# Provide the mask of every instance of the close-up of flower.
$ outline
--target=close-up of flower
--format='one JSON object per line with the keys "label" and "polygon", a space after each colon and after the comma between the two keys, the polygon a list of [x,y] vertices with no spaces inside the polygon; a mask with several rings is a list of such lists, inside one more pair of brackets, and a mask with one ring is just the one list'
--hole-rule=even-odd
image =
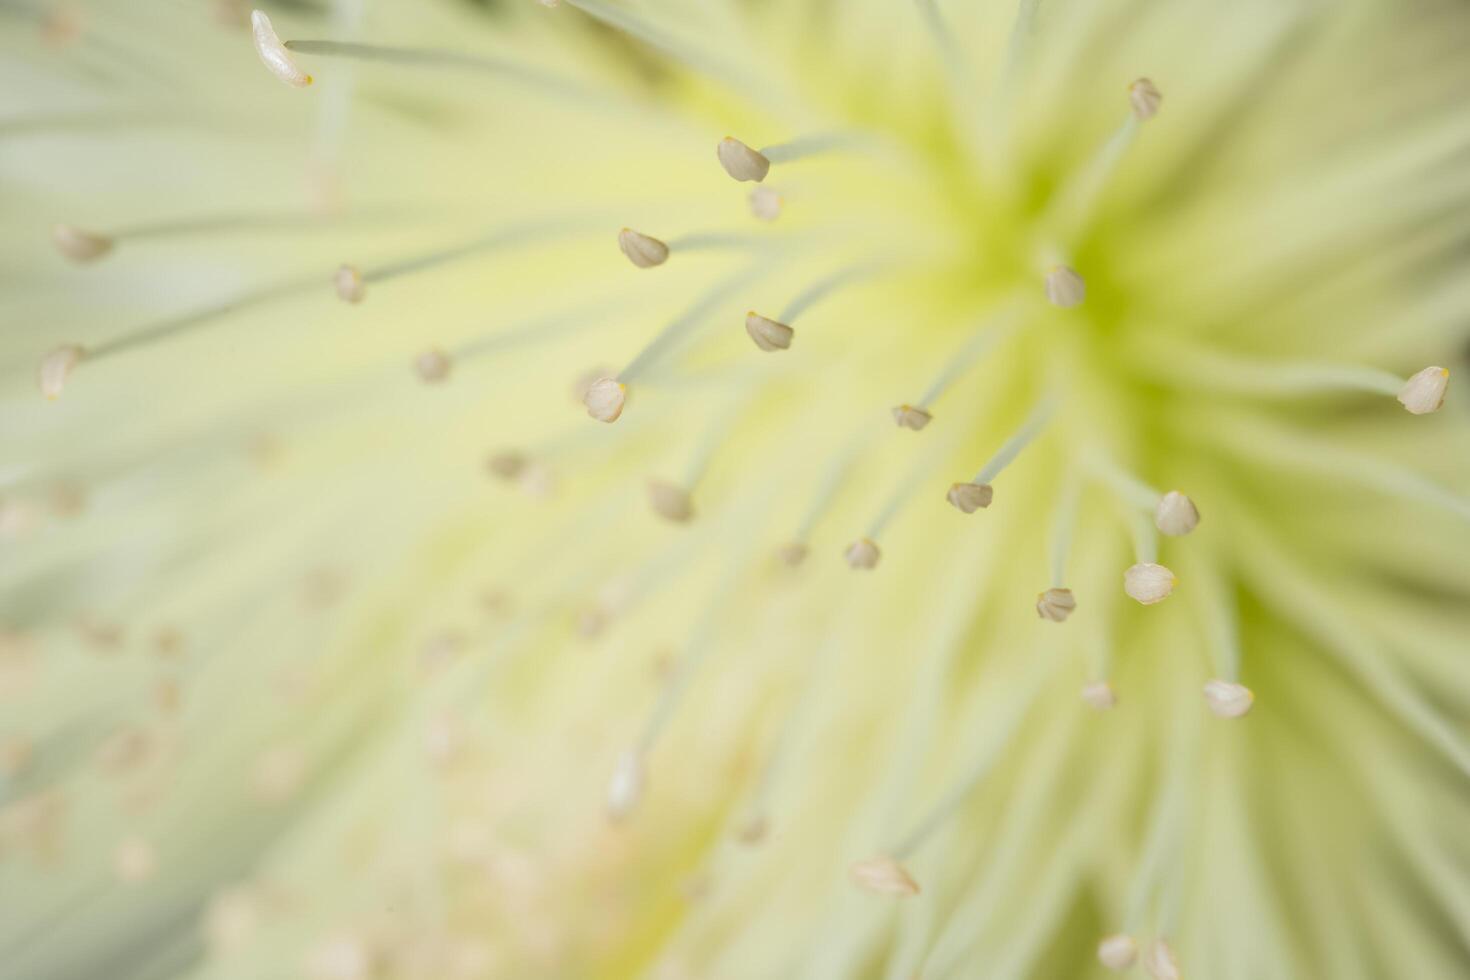
{"label": "close-up of flower", "polygon": [[0,980],[1099,980],[1451,980],[1470,976],[1470,409],[1457,386],[1470,340],[1470,2],[1454,0],[275,0],[0,0]]}

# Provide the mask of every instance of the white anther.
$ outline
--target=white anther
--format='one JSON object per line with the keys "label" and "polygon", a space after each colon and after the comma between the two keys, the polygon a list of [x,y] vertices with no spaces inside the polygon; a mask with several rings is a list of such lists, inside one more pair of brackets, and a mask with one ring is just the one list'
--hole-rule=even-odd
{"label": "white anther", "polygon": [[337,294],[343,301],[352,304],[360,303],[365,295],[365,282],[359,269],[355,266],[348,264],[342,264],[334,275],[334,282]]}
{"label": "white anther", "polygon": [[676,523],[687,523],[694,517],[694,510],[691,497],[688,491],[677,485],[663,480],[649,480],[647,488],[649,502],[655,513],[667,520]]}
{"label": "white anther", "polygon": [[1160,532],[1169,536],[1183,536],[1193,531],[1199,522],[1199,513],[1193,501],[1185,495],[1177,491],[1169,491],[1160,498],[1155,511],[1155,524]]}
{"label": "white anther", "polygon": [[66,258],[78,263],[92,262],[108,254],[114,248],[114,240],[108,236],[88,231],[66,223],[57,223],[52,230],[52,239],[55,246]]}
{"label": "white anther", "polygon": [[1444,402],[1450,371],[1446,368],[1431,365],[1418,372],[1408,379],[1397,396],[1398,400],[1411,413],[1417,415],[1429,414],[1438,411]]}
{"label": "white anther", "polygon": [[1170,595],[1179,581],[1167,567],[1154,563],[1138,563],[1129,568],[1125,573],[1124,589],[1127,595],[1144,605],[1151,605],[1162,601]]}
{"label": "white anther", "polygon": [[1156,940],[1150,947],[1144,961],[1144,970],[1155,980],[1180,980],[1180,972],[1175,953],[1165,940]]}
{"label": "white anther", "polygon": [[432,348],[420,354],[414,361],[414,369],[423,382],[433,384],[445,381],[449,376],[453,367],[453,362],[450,356],[443,351],[436,348]]}
{"label": "white anther", "polygon": [[759,182],[765,179],[770,169],[770,161],[762,154],[741,141],[727,136],[719,144],[717,150],[718,159],[727,173],[737,181],[752,181]]}
{"label": "white anther", "polygon": [[759,843],[766,837],[769,827],[766,817],[760,814],[753,814],[742,821],[736,830],[735,836],[738,841],[747,845],[754,845]]}
{"label": "white anther", "polygon": [[860,538],[849,545],[845,553],[845,559],[851,568],[864,570],[871,570],[877,566],[881,557],[881,552],[877,544],[869,538]]}
{"label": "white anther", "polygon": [[891,410],[895,423],[901,428],[919,431],[926,427],[932,419],[932,414],[925,410],[908,404],[894,406]]}
{"label": "white anther", "polygon": [[71,373],[85,355],[85,349],[78,345],[63,345],[52,350],[42,357],[38,370],[38,381],[41,392],[47,399],[54,400],[60,397]]}
{"label": "white anther", "polygon": [[1070,589],[1053,587],[1046,590],[1038,595],[1035,608],[1039,617],[1052,622],[1064,622],[1076,608],[1076,601]]}
{"label": "white anther", "polygon": [[1096,710],[1109,710],[1117,705],[1117,697],[1110,683],[1106,681],[1096,681],[1085,684],[1081,690],[1081,699]]}
{"label": "white anther", "polygon": [[879,894],[907,897],[917,895],[920,889],[907,870],[896,860],[890,857],[881,856],[856,862],[850,866],[850,875],[855,884],[864,889]]}
{"label": "white anther", "polygon": [[591,383],[587,388],[584,400],[588,415],[597,420],[607,423],[615,422],[620,416],[625,406],[627,395],[627,386],[610,377],[601,377]]}
{"label": "white anther", "polygon": [[525,455],[516,451],[508,450],[492,454],[487,461],[487,467],[493,476],[503,480],[515,480],[525,472],[528,460]]}
{"label": "white anther", "polygon": [[294,87],[306,87],[313,83],[312,76],[302,71],[296,64],[274,29],[268,16],[260,10],[254,10],[251,15],[252,34],[256,52],[262,63],[279,80]]}
{"label": "white anther", "polygon": [[1102,965],[1110,970],[1123,971],[1133,966],[1137,957],[1138,947],[1135,939],[1125,934],[1116,934],[1105,937],[1098,945],[1097,956]]}
{"label": "white anther", "polygon": [[749,207],[752,215],[759,220],[770,222],[777,220],[781,216],[783,202],[779,193],[772,188],[762,186],[753,189],[748,198]]}
{"label": "white anther", "polygon": [[785,564],[792,567],[800,565],[807,557],[809,550],[807,545],[801,542],[790,542],[781,546],[777,553],[780,560]]}
{"label": "white anther", "polygon": [[1073,308],[1083,303],[1086,291],[1085,281],[1077,271],[1068,266],[1059,265],[1052,268],[1045,278],[1045,293],[1048,299],[1053,305],[1063,308]]}
{"label": "white anther", "polygon": [[991,504],[993,497],[993,488],[988,484],[964,483],[954,483],[947,492],[946,499],[950,504],[965,514],[972,514],[975,510],[986,508]]}
{"label": "white anther", "polygon": [[1231,719],[1242,717],[1250,711],[1253,705],[1254,695],[1249,689],[1242,685],[1218,679],[1212,679],[1205,684],[1203,690],[1205,700],[1211,712],[1220,718]]}
{"label": "white anther", "polygon": [[1152,81],[1146,78],[1139,78],[1130,84],[1128,91],[1128,96],[1133,113],[1138,120],[1143,121],[1151,119],[1158,113],[1162,100],[1162,95]]}
{"label": "white anther", "polygon": [[620,755],[609,783],[607,797],[608,817],[616,823],[626,818],[640,802],[645,788],[646,776],[643,760],[637,750],[630,749]]}
{"label": "white anther", "polygon": [[645,269],[662,265],[668,260],[669,248],[663,241],[625,227],[619,232],[618,243],[622,252],[636,267]]}
{"label": "white anther", "polygon": [[760,350],[770,352],[789,349],[794,333],[793,328],[785,324],[758,314],[752,311],[747,313],[745,320],[745,328],[751,339]]}

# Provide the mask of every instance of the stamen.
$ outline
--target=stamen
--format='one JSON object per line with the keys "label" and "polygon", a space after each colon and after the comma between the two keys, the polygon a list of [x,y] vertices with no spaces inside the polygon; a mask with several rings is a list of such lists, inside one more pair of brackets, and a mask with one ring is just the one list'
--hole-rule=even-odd
{"label": "stamen", "polygon": [[1151,562],[1139,562],[1126,570],[1124,588],[1127,595],[1144,605],[1150,605],[1158,603],[1169,597],[1178,582],[1177,577],[1165,566]]}
{"label": "stamen", "polygon": [[929,410],[948,389],[987,352],[999,342],[1015,326],[1016,314],[1013,304],[1007,303],[1007,309],[998,316],[987,318],[955,352],[943,366],[917,403],[897,406],[892,411],[896,423],[901,427],[919,431],[933,418]]}
{"label": "stamen", "polygon": [[618,420],[627,401],[627,386],[611,377],[599,377],[588,386],[584,401],[589,417],[609,424]]}
{"label": "stamen", "polygon": [[431,348],[418,355],[414,362],[414,369],[422,381],[428,384],[436,384],[447,380],[453,369],[453,359],[445,352],[436,348]]}
{"label": "stamen", "polygon": [[271,74],[284,83],[298,88],[312,85],[313,78],[298,67],[275,31],[268,16],[259,9],[251,13],[252,36],[257,55]]}
{"label": "stamen", "polygon": [[1117,702],[1116,692],[1107,680],[1090,682],[1084,685],[1081,691],[1081,696],[1084,702],[1100,711],[1108,710],[1116,706]]}
{"label": "stamen", "polygon": [[334,277],[335,288],[340,299],[350,304],[359,304],[365,296],[365,285],[361,271],[355,266],[348,264],[344,264],[337,271]]}
{"label": "stamen", "polygon": [[678,485],[662,480],[650,480],[647,485],[649,501],[652,508],[658,515],[673,523],[686,523],[693,519],[694,510],[690,493]]}
{"label": "stamen", "polygon": [[1076,601],[1070,589],[1053,587],[1039,594],[1036,603],[1036,608],[1039,618],[1058,623],[1064,622],[1076,608]]}
{"label": "stamen", "polygon": [[85,230],[71,224],[59,223],[52,228],[52,240],[58,250],[67,258],[76,263],[88,263],[98,260],[113,250],[115,242],[112,237],[99,233]]}
{"label": "stamen", "polygon": [[618,243],[621,250],[634,266],[644,269],[660,266],[667,261],[670,250],[668,245],[660,240],[625,227],[619,232]]}
{"label": "stamen", "polygon": [[48,400],[56,400],[61,396],[71,373],[86,355],[86,351],[81,346],[72,344],[56,348],[46,354],[41,360],[38,371],[38,381],[41,392]]}
{"label": "stamen", "polygon": [[1180,972],[1176,955],[1168,943],[1161,938],[1151,944],[1144,961],[1144,970],[1155,980],[1180,980]]}
{"label": "stamen", "polygon": [[993,499],[992,483],[1045,428],[1050,421],[1055,408],[1054,399],[1048,398],[1038,403],[1022,425],[982,467],[969,484],[956,483],[952,485],[947,496],[951,504],[967,514],[981,507],[988,507]]}
{"label": "stamen", "polygon": [[717,145],[717,158],[728,175],[737,181],[744,182],[754,181],[758,183],[764,180],[770,171],[771,160],[764,155],[737,139],[727,136]]}
{"label": "stamen", "polygon": [[748,201],[751,214],[760,221],[773,222],[780,217],[783,206],[783,200],[780,194],[772,188],[764,186],[758,186],[749,193]]}
{"label": "stamen", "polygon": [[1147,78],[1140,78],[1129,85],[1129,99],[1134,115],[1140,122],[1149,120],[1157,114],[1162,101],[1162,95],[1154,84]]}
{"label": "stamen", "polygon": [[767,352],[789,349],[794,333],[792,327],[750,311],[746,314],[745,325],[747,333],[760,350]]}
{"label": "stamen", "polygon": [[1249,689],[1239,684],[1213,678],[1205,684],[1203,691],[1206,702],[1211,712],[1220,718],[1229,719],[1240,718],[1249,712],[1253,704],[1254,695]]}
{"label": "stamen", "polygon": [[1450,374],[1448,369],[1432,365],[1420,371],[1406,381],[1397,396],[1399,402],[1411,413],[1417,415],[1428,414],[1438,411],[1443,404]]}
{"label": "stamen", "polygon": [[1086,290],[1085,281],[1076,270],[1066,265],[1055,265],[1046,275],[1044,287],[1047,300],[1059,308],[1073,308],[1082,304],[1085,299]]}
{"label": "stamen", "polygon": [[893,407],[891,411],[895,422],[899,427],[915,431],[922,431],[932,419],[932,414],[925,410],[908,404],[904,404]]}
{"label": "stamen", "polygon": [[877,566],[881,558],[881,552],[877,544],[869,538],[864,537],[857,540],[850,544],[843,555],[850,568],[862,570],[871,570]]}
{"label": "stamen", "polygon": [[866,890],[879,894],[907,897],[919,894],[920,888],[905,868],[895,858],[880,856],[856,862],[850,866],[850,874],[855,883]]}
{"label": "stamen", "polygon": [[1116,934],[1104,938],[1099,944],[1097,951],[1097,958],[1103,966],[1111,970],[1118,971],[1126,970],[1133,966],[1137,958],[1138,946],[1134,938],[1125,934]]}
{"label": "stamen", "polygon": [[1181,536],[1189,534],[1199,524],[1199,513],[1192,500],[1178,491],[1169,491],[1160,498],[1155,511],[1155,524],[1160,532],[1169,536]]}

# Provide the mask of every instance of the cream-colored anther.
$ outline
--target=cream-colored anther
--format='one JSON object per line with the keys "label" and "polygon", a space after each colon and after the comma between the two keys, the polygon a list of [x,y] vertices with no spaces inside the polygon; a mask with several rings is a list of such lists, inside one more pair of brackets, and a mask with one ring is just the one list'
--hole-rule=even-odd
{"label": "cream-colored anther", "polygon": [[794,333],[793,328],[785,324],[758,314],[752,311],[747,313],[745,320],[745,328],[751,339],[761,351],[771,352],[789,349]]}
{"label": "cream-colored anther", "polygon": [[1035,608],[1039,617],[1052,622],[1060,623],[1065,621],[1076,608],[1076,602],[1071,589],[1054,587],[1046,590],[1038,595]]}
{"label": "cream-colored anther", "polygon": [[1057,265],[1046,275],[1044,288],[1048,300],[1054,305],[1061,308],[1070,308],[1078,306],[1085,300],[1086,290],[1085,281],[1077,271],[1066,265]]}
{"label": "cream-colored anther", "polygon": [[948,502],[963,513],[970,514],[979,509],[987,508],[993,500],[993,488],[988,484],[964,483],[953,483],[945,496]]}
{"label": "cream-colored anther", "polygon": [[1097,958],[1102,965],[1110,970],[1119,971],[1127,970],[1137,961],[1138,945],[1134,938],[1125,934],[1116,934],[1105,937],[1099,944],[1097,950]]}
{"label": "cream-colored anther", "polygon": [[1106,681],[1095,681],[1085,684],[1081,690],[1081,699],[1090,706],[1099,711],[1108,710],[1116,706],[1117,702],[1116,694],[1110,683]]}
{"label": "cream-colored anther", "polygon": [[763,181],[769,172],[771,162],[764,155],[739,140],[726,136],[717,146],[717,156],[722,166],[731,177],[738,181]]}
{"label": "cream-colored anther", "polygon": [[612,821],[619,822],[627,818],[640,802],[645,788],[646,774],[642,756],[637,750],[630,749],[620,755],[609,783],[607,797],[607,813]]}
{"label": "cream-colored anther", "polygon": [[605,423],[615,422],[621,415],[627,400],[627,386],[610,377],[601,377],[592,382],[587,388],[584,401],[589,416]]}
{"label": "cream-colored anther", "polygon": [[273,27],[268,16],[260,10],[254,10],[251,14],[252,37],[257,55],[271,74],[281,81],[294,87],[305,87],[312,84],[312,76],[304,72],[298,67]]}
{"label": "cream-colored anther", "polygon": [[422,352],[414,361],[414,369],[422,381],[429,384],[441,383],[449,378],[453,368],[453,362],[451,356],[436,347]]}
{"label": "cream-colored anther", "polygon": [[891,410],[895,423],[900,427],[914,431],[920,431],[926,427],[932,419],[932,414],[921,408],[907,404],[894,406]]}
{"label": "cream-colored anther", "polygon": [[365,296],[365,283],[361,272],[357,267],[350,264],[342,264],[334,275],[334,284],[338,297],[349,304],[359,304]]}
{"label": "cream-colored anther", "polygon": [[1129,568],[1125,573],[1124,589],[1127,595],[1145,606],[1158,603],[1169,597],[1178,581],[1170,569],[1157,563],[1138,563]]}
{"label": "cream-colored anther", "polygon": [[98,233],[85,230],[71,224],[59,223],[52,227],[52,237],[53,243],[61,254],[73,262],[84,263],[95,261],[108,254],[114,248],[114,241],[111,237]]}
{"label": "cream-colored anther", "polygon": [[676,523],[687,523],[694,517],[694,510],[691,496],[687,490],[673,483],[661,480],[650,480],[646,486],[650,505],[656,514],[668,521]]}
{"label": "cream-colored anther", "polygon": [[871,570],[877,566],[881,558],[881,552],[877,544],[870,539],[865,537],[852,542],[845,551],[845,559],[851,568],[863,570]]}
{"label": "cream-colored anther", "polygon": [[641,269],[653,268],[664,264],[669,256],[669,247],[663,241],[625,227],[619,232],[618,241],[620,249],[633,265]]}
{"label": "cream-colored anther", "polygon": [[1447,368],[1436,366],[1429,366],[1418,372],[1408,379],[1396,398],[1410,413],[1417,415],[1429,414],[1438,411],[1443,405],[1450,373]]}
{"label": "cream-colored anther", "polygon": [[1146,121],[1157,115],[1162,101],[1162,94],[1149,78],[1139,78],[1130,84],[1128,91],[1129,100],[1134,116],[1140,121]]}
{"label": "cream-colored anther", "polygon": [[1161,533],[1170,536],[1180,536],[1187,535],[1197,527],[1200,519],[1197,508],[1191,499],[1178,491],[1169,491],[1160,498],[1155,510],[1155,525]]}
{"label": "cream-colored anther", "polygon": [[1203,694],[1210,711],[1218,717],[1226,719],[1240,718],[1249,712],[1253,706],[1254,696],[1252,691],[1242,685],[1218,679],[1212,679],[1204,685]]}
{"label": "cream-colored anther", "polygon": [[752,190],[749,196],[748,201],[751,214],[759,220],[770,222],[777,220],[781,215],[783,204],[782,198],[778,192],[772,188],[761,186]]}
{"label": "cream-colored anther", "polygon": [[854,883],[865,890],[879,894],[906,897],[917,895],[920,891],[919,886],[906,869],[892,857],[880,856],[856,862],[850,866],[850,875]]}
{"label": "cream-colored anther", "polygon": [[41,392],[48,400],[56,400],[61,396],[72,372],[85,355],[85,349],[79,345],[70,344],[57,347],[42,357],[38,369],[38,384]]}

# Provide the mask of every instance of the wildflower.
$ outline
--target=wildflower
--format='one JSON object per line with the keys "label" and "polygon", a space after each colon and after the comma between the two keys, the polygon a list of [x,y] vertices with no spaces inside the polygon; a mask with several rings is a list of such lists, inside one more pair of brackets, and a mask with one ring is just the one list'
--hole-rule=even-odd
{"label": "wildflower", "polygon": [[18,978],[203,975],[371,980],[645,976],[1074,976],[1140,968],[1152,976],[1335,976],[1382,962],[1414,978],[1464,976],[1470,949],[1442,928],[1457,907],[1443,873],[1464,843],[1449,823],[1470,769],[1458,655],[1470,630],[1468,418],[1449,383],[1470,332],[1463,264],[1468,12],[1451,3],[945,2],[823,4],[593,0],[347,4],[87,5],[82,17],[49,0],[7,8],[6,218],[0,236],[8,279],[0,544],[0,971]]}

